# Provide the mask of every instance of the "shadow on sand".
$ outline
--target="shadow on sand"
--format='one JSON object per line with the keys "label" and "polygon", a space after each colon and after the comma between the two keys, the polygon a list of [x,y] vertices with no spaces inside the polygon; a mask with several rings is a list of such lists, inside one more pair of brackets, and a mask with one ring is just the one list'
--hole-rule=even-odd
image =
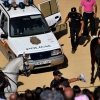
{"label": "shadow on sand", "polygon": [[[97,18],[95,18],[95,34],[97,35],[98,30],[100,29],[100,24],[99,26],[100,22],[100,20],[97,16]],[[88,25],[88,32],[90,32],[91,33],[90,22],[89,20]],[[90,34],[90,35],[91,35],[92,34]]]}
{"label": "shadow on sand", "polygon": [[94,88],[98,87],[99,86],[95,86],[93,85],[92,86],[84,87],[79,87],[84,89],[85,87],[87,89],[95,87]]}
{"label": "shadow on sand", "polygon": [[91,36],[89,36],[85,38],[82,36],[80,38],[79,45],[83,45],[84,48],[91,40]]}
{"label": "shadow on sand", "polygon": [[22,82],[17,82],[17,86],[19,87],[20,86],[25,84]]}

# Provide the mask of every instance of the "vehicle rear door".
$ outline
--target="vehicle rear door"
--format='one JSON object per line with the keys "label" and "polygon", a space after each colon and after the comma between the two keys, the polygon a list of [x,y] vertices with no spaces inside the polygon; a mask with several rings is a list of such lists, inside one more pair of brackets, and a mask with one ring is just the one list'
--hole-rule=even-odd
{"label": "vehicle rear door", "polygon": [[38,4],[39,11],[40,10],[41,11],[45,18],[47,22],[50,27],[56,27],[61,21],[61,16],[58,4],[57,0],[48,0],[46,1]]}

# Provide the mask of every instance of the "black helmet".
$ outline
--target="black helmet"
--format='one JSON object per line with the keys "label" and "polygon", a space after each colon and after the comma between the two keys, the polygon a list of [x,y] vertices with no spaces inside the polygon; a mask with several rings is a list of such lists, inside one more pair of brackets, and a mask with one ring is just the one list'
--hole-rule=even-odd
{"label": "black helmet", "polygon": [[72,13],[76,13],[76,8],[74,7],[72,7],[71,10]]}

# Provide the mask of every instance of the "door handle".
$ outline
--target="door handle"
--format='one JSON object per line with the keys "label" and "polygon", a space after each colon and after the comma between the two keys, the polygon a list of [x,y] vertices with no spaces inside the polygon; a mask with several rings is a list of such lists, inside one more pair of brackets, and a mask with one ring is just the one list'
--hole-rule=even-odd
{"label": "door handle", "polygon": [[59,18],[59,16],[56,16],[55,19]]}

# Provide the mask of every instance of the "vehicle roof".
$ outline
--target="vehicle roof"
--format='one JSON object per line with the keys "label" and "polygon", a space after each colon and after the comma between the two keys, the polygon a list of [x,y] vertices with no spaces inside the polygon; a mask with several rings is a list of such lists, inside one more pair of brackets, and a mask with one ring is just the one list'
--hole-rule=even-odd
{"label": "vehicle roof", "polygon": [[11,18],[21,16],[32,15],[37,14],[41,14],[41,12],[37,9],[35,5],[29,6],[25,6],[25,8],[24,9],[18,8],[20,7],[16,8],[16,9],[15,11],[13,7],[10,7],[12,8],[8,11],[9,8],[4,6],[1,2],[0,4],[2,5],[3,9],[5,9],[8,14],[10,17]]}

